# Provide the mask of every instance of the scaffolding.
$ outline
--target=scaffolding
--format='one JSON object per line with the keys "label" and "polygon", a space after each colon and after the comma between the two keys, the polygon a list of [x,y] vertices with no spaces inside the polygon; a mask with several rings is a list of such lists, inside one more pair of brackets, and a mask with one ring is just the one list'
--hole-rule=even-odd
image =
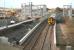
{"label": "scaffolding", "polygon": [[69,17],[69,19],[72,19],[72,5],[63,5],[63,17]]}
{"label": "scaffolding", "polygon": [[32,18],[43,17],[47,15],[47,6],[45,5],[33,5],[32,2],[29,2],[29,4],[24,3],[23,5],[22,3],[22,10],[21,14],[25,19],[29,17],[30,18]]}

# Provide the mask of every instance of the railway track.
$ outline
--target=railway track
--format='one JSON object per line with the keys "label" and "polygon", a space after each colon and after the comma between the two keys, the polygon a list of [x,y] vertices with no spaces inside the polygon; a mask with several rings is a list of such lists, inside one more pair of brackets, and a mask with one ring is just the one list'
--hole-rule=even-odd
{"label": "railway track", "polygon": [[[33,32],[31,32],[31,34],[28,37],[27,36],[25,40],[23,39],[23,41],[21,41],[22,43],[19,43],[20,39],[22,39],[23,36],[25,36],[26,34],[29,34],[27,32],[30,29],[32,28],[32,25],[33,27],[36,25],[36,23],[27,23],[26,24],[24,23],[23,24],[16,27],[14,27],[10,29],[7,29],[1,32],[0,32],[0,36],[4,36],[9,38],[9,41],[10,43],[15,44],[15,43],[19,45],[15,45],[15,47],[18,47],[19,49],[21,49],[21,50],[51,50],[51,45],[50,42],[51,42],[50,36],[51,36],[51,34],[54,32],[52,30],[53,27],[52,26],[50,26],[47,24],[47,20],[42,21],[41,23],[38,25],[38,27],[36,27],[36,29],[33,30]],[[19,26],[21,26],[19,27]],[[29,26],[27,27],[27,26]],[[6,32],[6,31],[8,31]],[[23,42],[24,41],[24,43]],[[14,42],[16,42],[14,43]],[[18,31],[17,31],[18,30]],[[23,43],[23,44],[22,43]]]}
{"label": "railway track", "polygon": [[[48,29],[48,26],[46,27],[45,28],[41,33],[41,35],[40,35],[32,48],[32,50],[42,50],[44,44],[48,31],[49,27]],[[45,31],[45,29],[46,29],[46,30]]]}
{"label": "railway track", "polygon": [[[46,21],[42,23],[32,34],[33,35],[30,35],[27,39],[21,46],[22,46],[22,50],[46,50],[44,49],[49,50],[50,48],[50,39],[49,39],[52,27],[49,27],[49,26]],[[48,46],[46,48],[46,43]],[[46,42],[46,40],[47,40],[47,41]]]}
{"label": "railway track", "polygon": [[26,35],[27,32],[34,27],[37,23],[31,22],[28,22],[24,23],[18,26],[12,28],[8,28],[0,31],[0,36],[8,37],[8,41],[11,43],[12,43],[15,41],[18,45],[18,41],[25,35]]}

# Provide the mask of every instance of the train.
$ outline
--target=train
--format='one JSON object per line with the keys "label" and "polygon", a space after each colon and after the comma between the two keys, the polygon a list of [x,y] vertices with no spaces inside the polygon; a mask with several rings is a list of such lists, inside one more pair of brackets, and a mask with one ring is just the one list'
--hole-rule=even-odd
{"label": "train", "polygon": [[50,17],[54,18],[57,24],[58,23],[64,23],[65,21],[64,16],[63,18],[63,13],[58,13],[60,14],[52,14]]}

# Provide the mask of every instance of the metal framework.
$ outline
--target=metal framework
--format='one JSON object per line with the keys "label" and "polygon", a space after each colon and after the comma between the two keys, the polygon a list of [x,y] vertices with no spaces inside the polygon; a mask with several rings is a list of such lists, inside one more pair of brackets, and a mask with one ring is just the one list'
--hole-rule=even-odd
{"label": "metal framework", "polygon": [[28,17],[32,18],[35,17],[40,17],[38,16],[42,17],[47,15],[47,9],[46,5],[33,5],[31,1],[28,5],[26,4],[22,4],[22,16],[26,18]]}
{"label": "metal framework", "polygon": [[66,17],[68,16],[70,20],[71,18],[72,20],[72,5],[63,5],[63,16]]}

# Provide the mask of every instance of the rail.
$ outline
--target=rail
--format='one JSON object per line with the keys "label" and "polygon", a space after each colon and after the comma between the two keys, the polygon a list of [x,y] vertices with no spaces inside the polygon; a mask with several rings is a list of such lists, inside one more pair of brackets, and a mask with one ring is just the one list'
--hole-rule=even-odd
{"label": "rail", "polygon": [[11,25],[0,27],[0,30],[5,30],[3,29],[14,27],[22,24],[28,22],[33,21],[35,19],[31,19],[29,20],[28,20],[17,23]]}

